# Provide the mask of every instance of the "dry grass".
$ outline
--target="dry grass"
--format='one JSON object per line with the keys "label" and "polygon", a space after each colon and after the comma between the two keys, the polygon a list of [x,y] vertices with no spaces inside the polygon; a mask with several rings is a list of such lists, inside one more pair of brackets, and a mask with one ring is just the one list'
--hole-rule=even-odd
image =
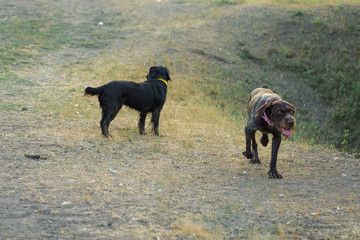
{"label": "dry grass", "polygon": [[[172,224],[174,229],[173,232],[168,235],[172,236],[170,235],[177,236],[186,236],[190,238],[201,239],[214,239],[214,235],[211,235],[205,227],[198,223],[196,223],[188,216],[186,216],[185,219],[181,220],[181,222]],[[221,239],[220,237],[217,239]]]}

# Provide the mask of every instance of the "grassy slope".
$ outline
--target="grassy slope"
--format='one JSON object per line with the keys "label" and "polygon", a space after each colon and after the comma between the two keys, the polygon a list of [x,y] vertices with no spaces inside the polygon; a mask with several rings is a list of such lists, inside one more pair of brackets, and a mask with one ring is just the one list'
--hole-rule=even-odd
{"label": "grassy slope", "polygon": [[[360,93],[359,64],[359,46],[358,41],[360,29],[359,20],[359,9],[350,5],[334,6],[314,6],[308,9],[303,5],[296,5],[290,8],[264,7],[250,7],[248,11],[240,9],[223,18],[228,13],[219,13],[213,16],[218,19],[213,30],[217,33],[209,38],[221,36],[220,42],[216,48],[212,48],[213,44],[212,39],[206,51],[210,53],[207,57],[214,60],[213,70],[209,74],[212,87],[208,90],[210,95],[217,99],[220,106],[231,105],[230,110],[235,111],[236,115],[242,112],[242,106],[239,102],[244,103],[248,92],[252,89],[266,83],[286,99],[295,104],[297,108],[298,128],[296,138],[303,139],[312,144],[325,143],[342,150],[358,153],[360,144],[359,135],[359,123],[357,119],[360,109],[358,105]],[[237,16],[246,15],[247,19]]]}
{"label": "grassy slope", "polygon": [[[26,7],[12,15],[10,10],[1,12],[9,33],[2,47],[2,73],[1,128],[2,165],[1,176],[3,181],[0,214],[5,220],[0,229],[0,235],[6,238],[32,237],[36,238],[57,237],[79,238],[172,239],[184,238],[213,239],[253,238],[257,239],[276,238],[280,239],[336,236],[349,238],[358,236],[357,213],[359,209],[356,186],[357,162],[336,152],[320,151],[303,144],[285,141],[281,149],[279,170],[286,176],[283,182],[269,182],[266,176],[268,165],[269,148],[262,148],[260,153],[265,165],[255,168],[241,157],[244,121],[228,114],[218,114],[222,110],[242,115],[249,89],[259,83],[280,73],[279,69],[269,71],[261,65],[261,48],[256,52],[251,44],[256,24],[242,23],[253,31],[241,29],[250,38],[245,42],[234,32],[239,24],[228,5],[214,4],[199,6],[179,1],[179,5],[173,4],[169,8],[138,2],[141,8],[131,5],[118,8],[111,5],[101,11],[94,11],[90,17],[86,9],[79,13],[88,16],[83,19],[69,19],[60,15],[55,18],[47,18],[47,6],[41,5],[46,13]],[[169,84],[169,96],[161,118],[160,130],[163,137],[155,139],[152,135],[138,136],[136,128],[137,115],[134,111],[124,109],[111,126],[112,137],[110,141],[102,138],[98,126],[100,112],[96,98],[82,98],[82,90],[89,85],[98,85],[113,79],[126,79],[143,80],[150,65],[166,65],[170,68],[174,81]],[[274,17],[280,12],[271,8],[237,9],[254,21],[269,13]],[[23,154],[38,153],[48,159],[38,161],[27,160]],[[171,14],[171,18],[158,18],[158,12]],[[23,20],[19,13],[30,11]],[[100,20],[104,22],[104,29],[97,25]],[[282,90],[280,82],[276,82],[277,90]],[[36,45],[25,41],[32,38]],[[239,76],[234,83],[234,71]],[[234,103],[230,109],[225,106]]]}

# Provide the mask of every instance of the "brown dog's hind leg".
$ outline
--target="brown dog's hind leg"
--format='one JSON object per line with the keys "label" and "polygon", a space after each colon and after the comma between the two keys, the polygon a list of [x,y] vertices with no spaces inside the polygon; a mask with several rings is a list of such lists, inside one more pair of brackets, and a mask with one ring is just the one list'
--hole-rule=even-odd
{"label": "brown dog's hind leg", "polygon": [[258,147],[255,137],[255,131],[254,134],[250,137],[252,137],[252,143],[253,157],[251,159],[251,163],[255,164],[259,164],[261,163],[258,157],[258,150],[257,145]]}
{"label": "brown dog's hind leg", "polygon": [[[249,130],[251,129],[247,126],[245,127],[246,145],[246,151],[242,153],[246,158],[251,159],[251,163],[258,164],[260,164],[261,163],[258,157],[257,142],[256,144],[255,136],[255,132],[257,131]],[[251,150],[252,147],[252,152]]]}
{"label": "brown dog's hind leg", "polygon": [[251,151],[251,141],[250,132],[247,126],[245,128],[246,147],[246,151],[243,152],[243,154],[246,158],[251,159],[253,155]]}

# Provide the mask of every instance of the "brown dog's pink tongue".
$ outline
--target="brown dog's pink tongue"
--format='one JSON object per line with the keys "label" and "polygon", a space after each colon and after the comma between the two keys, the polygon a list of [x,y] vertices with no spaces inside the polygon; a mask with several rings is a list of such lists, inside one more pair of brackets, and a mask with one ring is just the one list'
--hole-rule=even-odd
{"label": "brown dog's pink tongue", "polygon": [[286,136],[288,137],[292,136],[292,130],[282,130],[281,132]]}

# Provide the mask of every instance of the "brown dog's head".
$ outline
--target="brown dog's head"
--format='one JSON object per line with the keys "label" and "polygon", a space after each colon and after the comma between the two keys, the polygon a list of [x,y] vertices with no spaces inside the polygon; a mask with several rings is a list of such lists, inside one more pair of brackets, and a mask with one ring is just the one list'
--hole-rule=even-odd
{"label": "brown dog's head", "polygon": [[[256,116],[257,120],[263,118],[267,123],[267,124],[275,126],[281,133],[288,137],[292,136],[293,130],[295,130],[296,124],[296,120],[294,116],[295,110],[294,105],[280,99],[276,100],[267,102],[259,107]],[[268,118],[268,120],[265,119]]]}

